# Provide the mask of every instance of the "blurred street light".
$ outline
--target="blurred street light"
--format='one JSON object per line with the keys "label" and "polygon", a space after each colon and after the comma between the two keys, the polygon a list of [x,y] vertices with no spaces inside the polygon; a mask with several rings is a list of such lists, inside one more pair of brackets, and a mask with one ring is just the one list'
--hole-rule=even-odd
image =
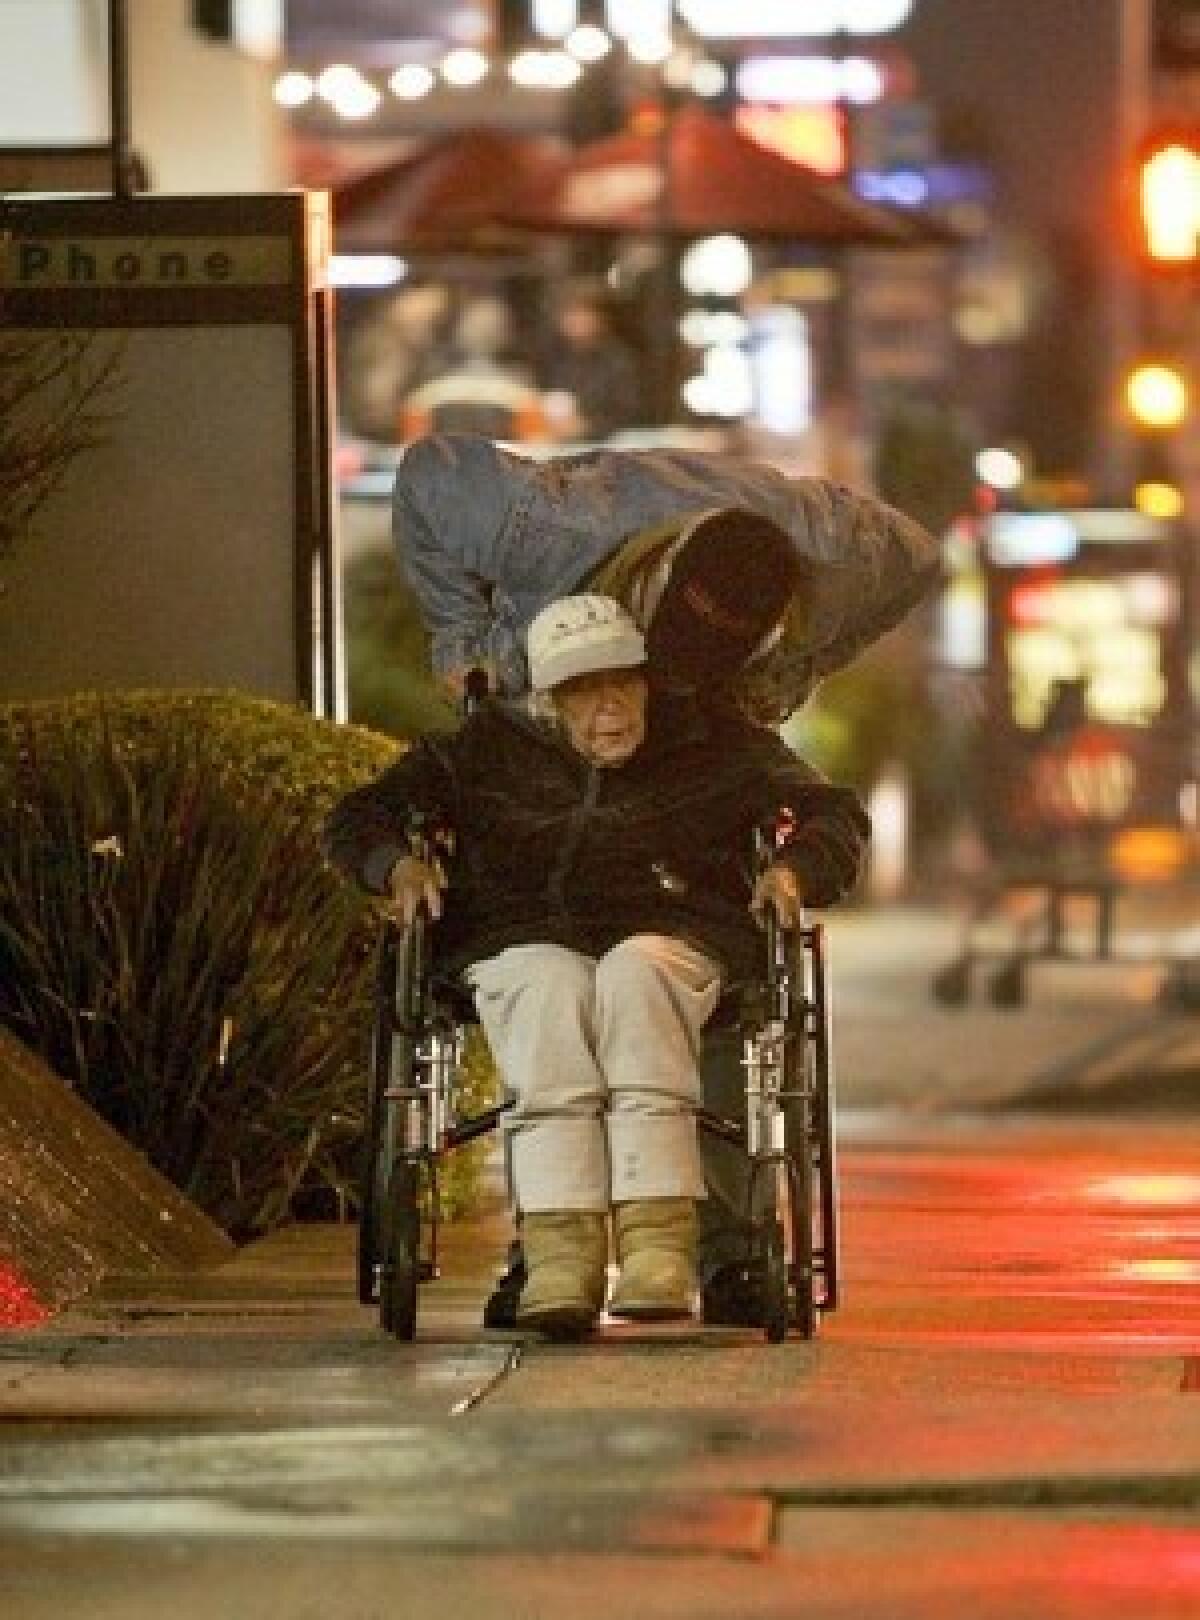
{"label": "blurred street light", "polygon": [[579,11],[577,0],[529,0],[529,20],[534,31],[539,35],[546,38],[562,39],[578,25]]}
{"label": "blurred street light", "polygon": [[581,62],[594,62],[603,59],[612,48],[612,39],[605,30],[595,25],[585,24],[574,28],[565,39],[565,48]]}
{"label": "blurred street light", "polygon": [[544,88],[567,89],[577,82],[582,71],[579,60],[564,51],[545,51],[530,49],[518,53],[509,63],[509,76],[514,83],[526,88]]}
{"label": "blurred street light", "polygon": [[1026,477],[1026,471],[1022,458],[1014,451],[1002,445],[981,449],[975,457],[976,474],[981,481],[995,490],[1012,491],[1020,488]]}
{"label": "blurred street light", "polygon": [[1161,362],[1139,364],[1130,374],[1126,383],[1126,400],[1133,418],[1141,427],[1168,430],[1179,427],[1188,415],[1189,392],[1186,380],[1177,367]]}
{"label": "blurred street light", "polygon": [[1136,365],[1126,378],[1125,397],[1129,413],[1140,432],[1136,450],[1137,468],[1133,482],[1133,505],[1148,516],[1165,519],[1180,517],[1187,504],[1178,469],[1179,432],[1188,420],[1190,412],[1189,384],[1183,371],[1175,364],[1159,360]]}
{"label": "blurred street light", "polygon": [[1150,479],[1137,483],[1133,498],[1135,508],[1147,516],[1171,521],[1181,516],[1185,505],[1183,493],[1177,485],[1165,480]]}
{"label": "blurred street light", "polygon": [[489,72],[488,58],[481,51],[468,47],[461,47],[450,51],[441,62],[442,79],[455,88],[468,89],[480,84]]}
{"label": "blurred street light", "polygon": [[417,100],[432,92],[436,83],[436,76],[428,66],[420,63],[410,62],[402,65],[393,72],[389,79],[389,86],[396,97],[402,100]]}
{"label": "blurred street light", "polygon": [[1200,133],[1200,129],[1189,135],[1159,135],[1152,142],[1140,164],[1140,192],[1145,251],[1152,261],[1165,265],[1182,265],[1196,262],[1200,249]]}
{"label": "blurred street light", "polygon": [[866,104],[881,100],[886,90],[886,74],[882,63],[862,57],[758,55],[743,58],[738,64],[735,77],[739,95],[746,101],[790,105],[826,105],[841,100],[855,104]]}
{"label": "blurred street light", "polygon": [[274,98],[278,105],[288,108],[300,107],[308,102],[316,92],[316,87],[312,78],[306,73],[296,70],[283,72],[277,79],[274,86]]}
{"label": "blurred street light", "polygon": [[378,107],[382,98],[378,90],[353,66],[342,62],[326,68],[316,80],[317,93],[344,119],[355,120],[371,116]]}
{"label": "blurred street light", "polygon": [[694,297],[735,298],[747,290],[753,275],[753,263],[749,247],[741,237],[730,232],[695,240],[686,250],[681,257],[680,273],[683,286]]}
{"label": "blurred street light", "polygon": [[709,38],[830,37],[844,32],[855,36],[887,33],[903,24],[911,14],[913,0],[807,0],[803,6],[784,6],[776,0],[741,0],[736,5],[727,0],[679,0],[678,12],[695,34]]}
{"label": "blurred street light", "polygon": [[409,268],[405,259],[393,254],[332,254],[329,263],[330,286],[346,288],[385,288],[395,286],[406,278]]}

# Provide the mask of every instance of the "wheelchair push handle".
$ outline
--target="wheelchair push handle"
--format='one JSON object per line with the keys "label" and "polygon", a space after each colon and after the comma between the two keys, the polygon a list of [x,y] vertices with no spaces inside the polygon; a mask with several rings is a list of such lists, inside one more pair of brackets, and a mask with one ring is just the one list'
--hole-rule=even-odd
{"label": "wheelchair push handle", "polygon": [[[789,964],[792,938],[805,928],[805,916],[802,904],[794,926],[784,926],[774,904],[767,903],[762,910],[768,986],[773,995],[778,993],[789,978]],[[776,858],[777,852],[786,846],[795,824],[794,814],[785,807],[768,821],[754,828],[754,869],[756,878],[762,875]]]}
{"label": "wheelchair push handle", "polygon": [[486,670],[478,667],[474,667],[466,672],[463,691],[463,715],[469,715],[489,696],[490,688],[489,678]]}
{"label": "wheelchair push handle", "polygon": [[[768,821],[756,825],[753,834],[753,871],[756,880],[775,864],[779,854],[789,846],[796,823],[793,813],[785,807]],[[764,909],[766,917],[778,920],[775,907],[770,905]],[[800,915],[795,926],[802,926],[804,907],[802,900],[798,907]]]}
{"label": "wheelchair push handle", "polygon": [[[425,812],[418,810],[410,814],[406,831],[410,851],[414,858],[435,865],[440,853],[451,850],[453,843],[453,835],[450,829],[437,823],[436,819]],[[490,690],[488,674],[483,668],[474,667],[466,672],[462,705],[463,719],[467,718],[488,698]]]}
{"label": "wheelchair push handle", "polygon": [[[439,845],[434,820],[422,812],[412,812],[407,819],[404,830],[404,840],[407,850],[406,859],[428,869],[428,875],[410,874],[403,895],[392,887],[392,873],[388,878],[391,901],[385,925],[386,934],[394,940],[419,934],[432,922],[434,914],[430,894],[430,887],[444,887],[444,878],[440,877]],[[414,894],[417,882],[421,885],[420,894]],[[405,864],[401,859],[396,866]]]}
{"label": "wheelchair push handle", "polygon": [[[405,829],[405,838],[410,858],[437,870],[442,854],[449,851],[453,837],[426,812],[415,809],[408,817]],[[465,676],[462,708],[464,718],[472,714],[489,695],[490,687],[487,671],[474,666]],[[403,931],[426,927],[432,920],[426,900],[421,900],[414,919]]]}

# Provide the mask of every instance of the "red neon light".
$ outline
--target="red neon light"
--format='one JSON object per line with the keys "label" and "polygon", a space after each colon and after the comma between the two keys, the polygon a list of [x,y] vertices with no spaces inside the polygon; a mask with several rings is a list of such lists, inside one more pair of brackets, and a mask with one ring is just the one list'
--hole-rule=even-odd
{"label": "red neon light", "polygon": [[1020,627],[1031,627],[1045,624],[1051,616],[1046,587],[1051,581],[1046,580],[1018,585],[1009,594],[1008,616],[1011,623]]}

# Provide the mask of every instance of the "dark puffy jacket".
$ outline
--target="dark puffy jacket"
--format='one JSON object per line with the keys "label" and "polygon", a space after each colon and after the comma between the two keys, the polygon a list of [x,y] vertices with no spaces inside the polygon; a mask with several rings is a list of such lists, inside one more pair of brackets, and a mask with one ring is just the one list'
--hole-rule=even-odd
{"label": "dark puffy jacket", "polygon": [[734,977],[753,973],[762,940],[747,909],[753,874],[753,826],[787,807],[795,824],[783,856],[798,874],[807,903],[822,907],[842,897],[857,878],[868,822],[854,794],[830,784],[794,756],[774,734],[682,704],[651,703],[647,740],[629,762],[617,767],[593,768],[552,724],[535,719],[515,704],[493,700],[483,705],[454,736],[420,741],[375,782],[346,796],[334,809],[325,827],[325,851],[334,864],[366,888],[381,893],[393,862],[408,850],[404,831],[414,810],[454,831],[444,916],[437,929],[439,953],[454,968],[516,944],[554,942],[596,957],[630,934],[654,931],[683,937],[717,956]]}

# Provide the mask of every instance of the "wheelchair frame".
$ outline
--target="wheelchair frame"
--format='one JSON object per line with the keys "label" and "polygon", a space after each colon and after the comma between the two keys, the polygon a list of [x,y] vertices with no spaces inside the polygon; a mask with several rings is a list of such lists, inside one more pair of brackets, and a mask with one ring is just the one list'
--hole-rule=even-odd
{"label": "wheelchair frame", "polygon": [[[820,1315],[838,1305],[840,1278],[832,1048],[824,930],[809,919],[786,931],[767,913],[765,979],[726,990],[721,1005],[736,999],[745,1079],[745,1115],[741,1124],[699,1109],[698,1126],[745,1149],[750,1162],[746,1209],[747,1264],[759,1263],[764,1281],[762,1326],[768,1342],[781,1342],[793,1325],[804,1339],[815,1337]],[[415,1338],[419,1282],[438,1277],[438,1167],[442,1156],[496,1128],[509,1102],[460,1120],[455,1113],[455,1087],[463,1053],[464,1026],[476,1021],[471,995],[462,985],[433,972],[429,921],[422,910],[410,927],[385,922],[378,957],[358,1249],[358,1296],[363,1305],[378,1302],[382,1329],[401,1340]]]}
{"label": "wheelchair frame", "polygon": [[[748,1262],[762,1262],[764,1335],[775,1344],[794,1326],[805,1339],[814,1337],[821,1312],[833,1310],[839,1298],[839,1243],[831,1036],[823,927],[809,919],[786,931],[768,920],[766,977],[761,985],[726,992],[739,998],[746,1115],[741,1124],[700,1109],[699,1127],[743,1147],[750,1160],[747,1201]],[[385,922],[379,954],[358,1249],[358,1299],[378,1304],[382,1328],[401,1340],[415,1339],[419,1283],[439,1276],[437,1174],[441,1156],[495,1129],[509,1102],[457,1120],[453,1092],[463,1052],[463,1025],[475,1020],[469,992],[432,972],[428,921],[422,915],[408,928]],[[771,1184],[756,1216],[756,1194],[765,1182]]]}

